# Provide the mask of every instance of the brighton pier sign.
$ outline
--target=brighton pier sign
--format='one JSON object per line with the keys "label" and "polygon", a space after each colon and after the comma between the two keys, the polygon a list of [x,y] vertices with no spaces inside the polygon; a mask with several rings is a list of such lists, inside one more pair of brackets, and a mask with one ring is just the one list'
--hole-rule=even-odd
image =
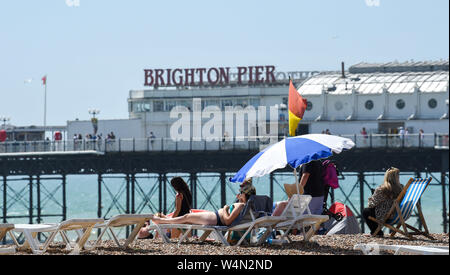
{"label": "brighton pier sign", "polygon": [[144,69],[144,86],[152,86],[156,88],[160,87],[183,86],[202,86],[231,85],[229,84],[244,85],[273,84],[279,82],[283,82],[289,79],[290,76],[293,79],[300,79],[309,77],[320,72],[303,71],[295,72],[277,72],[274,65],[266,65],[264,66],[240,66],[235,68],[225,67],[200,68],[170,69]]}

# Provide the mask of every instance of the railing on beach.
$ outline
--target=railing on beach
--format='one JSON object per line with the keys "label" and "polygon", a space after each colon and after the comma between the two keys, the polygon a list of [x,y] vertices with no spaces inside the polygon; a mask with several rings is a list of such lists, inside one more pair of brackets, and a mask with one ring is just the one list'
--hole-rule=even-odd
{"label": "railing on beach", "polygon": [[[193,140],[186,141],[182,140],[177,141],[170,138],[127,138],[99,140],[90,140],[44,141],[14,141],[0,142],[0,154],[9,153],[40,152],[57,152],[80,151],[123,152],[141,152],[182,151],[215,151],[238,150],[261,150],[283,137],[272,139],[266,136],[259,137],[231,138],[210,141],[202,140],[199,141]],[[448,133],[435,133],[433,134],[409,134],[406,136],[401,136],[397,134],[340,135],[353,140],[356,148],[424,148],[449,149],[449,137]]]}

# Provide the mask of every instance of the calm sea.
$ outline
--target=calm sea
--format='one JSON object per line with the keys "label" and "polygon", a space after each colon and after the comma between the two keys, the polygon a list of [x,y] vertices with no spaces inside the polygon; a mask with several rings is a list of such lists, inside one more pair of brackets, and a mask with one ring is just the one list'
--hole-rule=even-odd
{"label": "calm sea", "polygon": [[[67,219],[74,218],[98,218],[98,178],[94,175],[68,175],[66,182]],[[102,185],[102,201],[101,216],[108,218],[117,214],[122,214],[126,212],[126,178],[122,175],[104,175]],[[159,201],[158,178],[156,174],[140,174],[136,176],[135,193],[135,213],[156,213],[159,209]],[[434,233],[443,233],[442,200],[442,185],[430,185],[422,196],[422,208],[429,230]],[[28,179],[23,177],[10,177],[8,183],[7,216],[13,216],[28,215],[29,197]],[[198,174],[197,191],[197,208],[211,210],[220,208],[220,180],[218,174]],[[61,179],[56,177],[49,178],[44,177],[41,181],[41,215],[62,213],[62,194]],[[340,180],[341,189],[335,189],[335,201],[343,202],[351,208],[353,212],[359,213],[360,205],[360,190],[359,185],[355,186],[357,182],[356,174],[344,174],[345,178]],[[294,177],[292,173],[277,173],[274,182],[274,201],[286,200],[287,197],[283,190],[283,183],[294,183]],[[270,195],[270,182],[269,175],[261,178],[254,178],[254,184],[258,194]],[[227,182],[226,192],[228,205],[233,202],[238,191],[238,184]],[[367,183],[372,189],[382,183],[383,174],[374,174],[365,177]],[[166,212],[171,212],[174,207],[174,191],[167,183],[167,195]],[[29,223],[29,218],[9,218],[8,223]],[[41,222],[61,222],[61,216],[57,217],[44,217]],[[364,192],[364,205],[367,205],[367,198],[371,195],[369,187],[365,185]],[[172,176],[182,176],[187,182],[190,177],[186,174],[167,174],[168,181]],[[33,214],[37,214],[36,195],[36,187],[34,187],[33,201],[34,205]],[[404,185],[413,174],[402,174],[401,181]],[[433,174],[434,178],[431,183],[437,184],[441,174]],[[449,200],[447,183],[446,188],[447,212]],[[3,207],[3,197],[0,197],[0,208]],[[126,231],[122,230],[118,235],[124,235]],[[416,224],[415,217],[411,223]],[[232,177],[232,173],[226,176]]]}

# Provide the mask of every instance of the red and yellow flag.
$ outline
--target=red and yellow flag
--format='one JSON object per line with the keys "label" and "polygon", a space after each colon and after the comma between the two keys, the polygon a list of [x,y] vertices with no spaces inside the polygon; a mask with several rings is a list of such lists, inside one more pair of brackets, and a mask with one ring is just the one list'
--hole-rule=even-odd
{"label": "red and yellow flag", "polygon": [[307,100],[302,97],[294,86],[292,80],[290,80],[289,89],[289,99],[288,103],[289,119],[289,135],[291,136],[295,136],[295,132],[301,119],[302,119],[307,106]]}

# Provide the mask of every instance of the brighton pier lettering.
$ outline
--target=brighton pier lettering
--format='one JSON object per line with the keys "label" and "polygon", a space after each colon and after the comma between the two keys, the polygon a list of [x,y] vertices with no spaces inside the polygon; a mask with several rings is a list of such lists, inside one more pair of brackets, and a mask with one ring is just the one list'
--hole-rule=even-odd
{"label": "brighton pier lettering", "polygon": [[144,86],[164,87],[165,86],[183,86],[224,85],[230,84],[231,78],[230,76],[235,77],[238,85],[245,84],[251,84],[272,83],[276,82],[275,71],[275,66],[269,65],[265,66],[259,66],[237,67],[235,72],[230,72],[230,67],[205,68],[171,69],[144,69],[145,79]]}

